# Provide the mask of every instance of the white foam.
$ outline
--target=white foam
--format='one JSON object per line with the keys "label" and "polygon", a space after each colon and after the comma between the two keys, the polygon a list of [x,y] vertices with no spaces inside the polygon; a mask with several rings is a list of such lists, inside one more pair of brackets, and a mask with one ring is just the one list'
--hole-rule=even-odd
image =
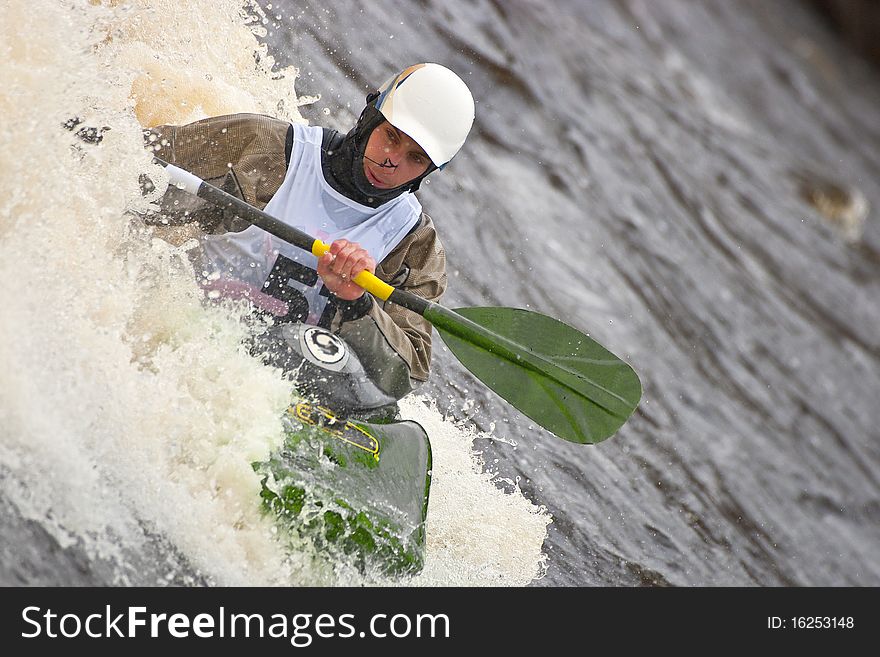
{"label": "white foam", "polygon": [[[239,2],[142,0],[136,3],[39,0],[34,3],[13,3],[4,16],[0,106],[0,186],[0,451],[1,492],[26,517],[43,525],[62,545],[80,544],[92,557],[118,562],[118,583],[128,584],[126,554],[137,552],[147,532],[167,537],[213,584],[287,585],[340,583],[342,575],[316,562],[306,547],[292,553],[281,547],[273,526],[259,511],[259,482],[249,463],[265,457],[282,439],[280,418],[290,396],[290,385],[239,347],[245,330],[235,309],[204,309],[185,259],[178,250],[138,229],[132,213],[149,208],[138,187],[139,174],[148,172],[161,187],[162,174],[142,148],[140,127],[235,111],[261,112],[300,122],[293,70],[271,73],[271,61],[240,14]],[[427,569],[418,581],[433,584],[523,584],[541,573],[547,516],[519,494],[504,494],[492,485],[471,450],[472,437],[413,400],[405,408],[426,426],[434,444],[435,479],[431,502]],[[103,132],[101,144],[87,144],[61,125],[72,117]]]}
{"label": "white foam", "polygon": [[427,530],[427,554],[424,572],[410,583],[417,586],[439,585],[460,586],[523,586],[544,574],[546,559],[542,547],[551,518],[544,507],[534,505],[516,488],[509,494],[495,486],[493,478],[475,452],[473,442],[480,435],[476,430],[446,421],[431,400],[410,397],[401,402],[401,414],[420,423],[430,436],[433,456],[433,467]]}

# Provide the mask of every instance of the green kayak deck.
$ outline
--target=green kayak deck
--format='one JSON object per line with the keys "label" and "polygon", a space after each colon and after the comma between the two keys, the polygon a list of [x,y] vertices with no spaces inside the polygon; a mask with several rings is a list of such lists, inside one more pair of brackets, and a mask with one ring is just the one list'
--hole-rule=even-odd
{"label": "green kayak deck", "polygon": [[317,404],[299,401],[290,406],[285,415],[285,440],[283,446],[269,457],[268,461],[254,464],[255,471],[262,476],[262,501],[265,511],[274,514],[281,529],[310,539],[333,559],[345,560],[366,571],[398,575],[418,573],[424,565],[425,527],[431,478],[431,449],[427,434],[418,422],[379,418],[367,420],[339,417],[332,410]]}

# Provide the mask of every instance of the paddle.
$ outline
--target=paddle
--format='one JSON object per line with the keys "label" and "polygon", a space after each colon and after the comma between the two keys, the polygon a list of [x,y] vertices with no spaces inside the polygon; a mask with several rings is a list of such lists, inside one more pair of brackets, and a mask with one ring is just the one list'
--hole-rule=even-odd
{"label": "paddle", "polygon": [[[634,411],[641,397],[641,386],[638,376],[631,367],[586,335],[555,319],[528,310],[496,307],[477,307],[452,310],[391,286],[364,270],[352,279],[379,299],[397,304],[421,315],[435,327],[451,351],[476,377],[523,413],[562,439],[583,444],[600,442],[615,433]],[[329,250],[328,245],[242,201],[180,168],[155,158],[168,171],[172,185],[222,206],[234,208],[237,215],[273,235],[319,257]]]}

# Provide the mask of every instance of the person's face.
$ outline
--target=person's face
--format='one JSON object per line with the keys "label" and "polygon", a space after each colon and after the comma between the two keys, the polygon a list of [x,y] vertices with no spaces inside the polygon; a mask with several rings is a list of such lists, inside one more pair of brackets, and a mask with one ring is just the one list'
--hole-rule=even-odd
{"label": "person's face", "polygon": [[424,173],[430,164],[430,159],[420,146],[405,133],[399,130],[386,121],[375,128],[368,139],[363,163],[365,176],[374,187],[382,189],[389,189],[397,187],[413,180]]}

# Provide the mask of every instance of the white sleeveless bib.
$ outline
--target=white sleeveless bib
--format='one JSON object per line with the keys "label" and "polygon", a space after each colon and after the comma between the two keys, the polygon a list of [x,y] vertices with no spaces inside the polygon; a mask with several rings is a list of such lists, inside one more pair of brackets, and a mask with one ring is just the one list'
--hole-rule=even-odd
{"label": "white sleeveless bib", "polygon": [[[420,217],[421,205],[412,193],[405,193],[377,208],[362,205],[335,191],[324,178],[321,165],[321,148],[323,133],[322,128],[294,124],[294,144],[288,169],[283,183],[265,208],[265,212],[329,244],[340,237],[359,244],[379,263],[407,235]],[[204,236],[196,263],[200,267],[203,287],[229,297],[247,297],[278,315],[285,315],[294,304],[308,313],[305,323],[318,324],[327,303],[328,294],[316,272],[317,260],[315,256],[278,239],[255,225],[240,232]],[[265,293],[274,299],[261,299]]]}

